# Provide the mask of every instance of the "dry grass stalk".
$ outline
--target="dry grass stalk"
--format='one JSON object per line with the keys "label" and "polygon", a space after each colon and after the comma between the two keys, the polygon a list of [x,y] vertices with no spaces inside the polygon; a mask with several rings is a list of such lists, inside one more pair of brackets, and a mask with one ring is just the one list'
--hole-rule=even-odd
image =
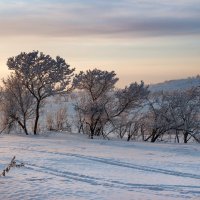
{"label": "dry grass stalk", "polygon": [[5,176],[7,172],[8,173],[9,172],[11,168],[16,167],[23,167],[24,165],[24,163],[17,164],[15,160],[17,158],[14,156],[11,161],[3,171],[0,175],[1,176]]}

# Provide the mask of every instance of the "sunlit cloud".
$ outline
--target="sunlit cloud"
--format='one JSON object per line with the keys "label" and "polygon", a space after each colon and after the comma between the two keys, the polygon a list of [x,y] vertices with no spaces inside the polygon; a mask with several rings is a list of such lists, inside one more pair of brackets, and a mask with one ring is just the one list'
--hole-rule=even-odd
{"label": "sunlit cloud", "polygon": [[34,0],[30,1],[0,1],[0,15],[1,19],[0,24],[0,35],[8,36],[17,35],[26,35],[62,37],[90,36],[97,37],[127,37],[131,38],[138,37],[163,36],[200,34],[200,2],[196,0],[187,1],[185,0],[174,2],[167,0],[160,1],[156,0],[149,1],[141,0],[113,0],[108,1],[104,0],[89,0],[81,1],[75,0],[41,1]]}

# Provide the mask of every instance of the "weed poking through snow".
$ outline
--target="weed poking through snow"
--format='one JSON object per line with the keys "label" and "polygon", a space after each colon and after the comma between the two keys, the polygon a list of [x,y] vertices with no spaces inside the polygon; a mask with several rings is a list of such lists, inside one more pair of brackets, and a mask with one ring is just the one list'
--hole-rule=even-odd
{"label": "weed poking through snow", "polygon": [[3,171],[0,175],[1,176],[5,176],[7,172],[8,173],[9,172],[11,168],[17,167],[17,168],[25,166],[24,165],[24,163],[17,164],[15,160],[17,158],[14,156],[11,161]]}

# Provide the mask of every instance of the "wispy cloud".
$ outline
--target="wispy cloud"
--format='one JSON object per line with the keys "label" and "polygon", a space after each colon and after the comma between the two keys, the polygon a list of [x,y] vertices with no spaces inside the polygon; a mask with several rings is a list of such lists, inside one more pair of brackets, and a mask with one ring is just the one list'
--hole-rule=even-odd
{"label": "wispy cloud", "polygon": [[43,0],[45,1],[34,0],[28,1],[0,0],[0,35],[8,36],[9,35],[24,35],[47,36],[63,37],[90,36],[94,37],[98,36],[105,37],[137,37],[181,35],[196,34],[200,35],[200,4],[199,0],[181,0],[177,1],[165,0],[161,1],[157,0],[148,1],[150,0],[92,0]]}

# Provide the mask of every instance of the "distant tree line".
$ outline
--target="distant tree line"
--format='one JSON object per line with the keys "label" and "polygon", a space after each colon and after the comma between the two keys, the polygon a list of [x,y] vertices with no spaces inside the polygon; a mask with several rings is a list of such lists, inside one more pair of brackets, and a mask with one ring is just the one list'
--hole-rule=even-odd
{"label": "distant tree line", "polygon": [[[73,92],[73,96],[72,100],[74,105],[75,119],[72,125],[68,119],[67,108],[61,108],[55,113],[48,112],[46,119],[47,129],[55,131],[62,130],[70,130],[71,126],[75,126],[79,133],[86,134],[92,139],[98,136],[108,139],[116,136],[121,139],[147,141],[153,142],[160,141],[164,141],[184,142],[193,141],[200,142],[200,87],[195,87],[187,90],[151,93],[142,80],[140,83],[134,82],[122,89],[115,88],[118,80],[114,71],[109,72],[97,69],[82,71],[78,74],[74,74],[75,69],[71,68],[60,56],[53,59],[51,56],[35,51],[28,53],[22,53],[14,57],[9,58],[7,62],[8,68],[12,71],[10,76],[3,80],[3,85],[1,89],[1,120],[2,132],[8,132],[14,129],[16,126],[21,128],[27,136],[29,133],[38,134],[39,130],[39,124],[42,108],[45,106],[46,100],[52,96],[59,95],[66,97],[72,97],[71,93]],[[30,130],[30,124],[32,124],[32,130]]]}

